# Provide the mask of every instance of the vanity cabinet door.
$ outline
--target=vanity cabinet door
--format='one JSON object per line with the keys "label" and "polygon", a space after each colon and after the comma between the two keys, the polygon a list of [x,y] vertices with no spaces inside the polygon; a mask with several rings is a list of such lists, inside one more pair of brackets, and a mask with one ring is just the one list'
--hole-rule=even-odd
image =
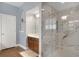
{"label": "vanity cabinet door", "polygon": [[34,47],[33,43],[34,45],[33,40],[31,37],[28,37],[28,45],[29,49],[33,50],[33,45]]}
{"label": "vanity cabinet door", "polygon": [[35,38],[34,41],[34,51],[37,53],[39,53],[39,41],[38,43],[39,40]]}

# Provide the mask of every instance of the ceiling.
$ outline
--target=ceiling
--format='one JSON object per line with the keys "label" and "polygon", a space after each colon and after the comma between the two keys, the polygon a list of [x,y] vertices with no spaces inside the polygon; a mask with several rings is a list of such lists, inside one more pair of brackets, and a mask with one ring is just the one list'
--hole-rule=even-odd
{"label": "ceiling", "polygon": [[24,3],[25,2],[3,2],[6,3],[17,7],[21,7]]}
{"label": "ceiling", "polygon": [[[44,2],[52,6],[59,11],[60,11],[67,8],[73,7],[79,5],[79,2]],[[25,2],[4,2],[6,3],[17,7],[21,7],[24,3]]]}
{"label": "ceiling", "polygon": [[48,2],[47,4],[51,5],[52,6],[57,10],[59,11],[69,8],[74,7],[78,5],[79,5],[79,2],[63,2],[65,3],[59,2]]}

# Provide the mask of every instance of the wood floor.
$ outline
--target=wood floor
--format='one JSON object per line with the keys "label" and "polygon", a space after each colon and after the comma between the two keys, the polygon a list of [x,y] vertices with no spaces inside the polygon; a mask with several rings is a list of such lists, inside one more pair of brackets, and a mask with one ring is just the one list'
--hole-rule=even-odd
{"label": "wood floor", "polygon": [[13,47],[15,48],[11,48],[0,51],[0,57],[23,57],[18,53],[25,50],[21,49],[23,48],[18,47]]}

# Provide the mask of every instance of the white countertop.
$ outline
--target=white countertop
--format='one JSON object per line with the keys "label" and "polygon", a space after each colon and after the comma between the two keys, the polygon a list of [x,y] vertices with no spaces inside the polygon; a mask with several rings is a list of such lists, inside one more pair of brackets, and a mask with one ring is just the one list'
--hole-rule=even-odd
{"label": "white countertop", "polygon": [[39,38],[39,35],[37,34],[28,34],[28,36],[36,38]]}

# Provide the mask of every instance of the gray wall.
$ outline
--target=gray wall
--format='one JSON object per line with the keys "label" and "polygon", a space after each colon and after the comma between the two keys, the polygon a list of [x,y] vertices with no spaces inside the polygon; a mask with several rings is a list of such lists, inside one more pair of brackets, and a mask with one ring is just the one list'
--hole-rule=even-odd
{"label": "gray wall", "polygon": [[20,25],[20,21],[21,17],[20,19],[21,11],[22,10],[14,6],[3,3],[0,3],[0,13],[8,14],[13,15],[17,16],[16,17],[16,40],[18,45],[19,41],[19,35]]}

